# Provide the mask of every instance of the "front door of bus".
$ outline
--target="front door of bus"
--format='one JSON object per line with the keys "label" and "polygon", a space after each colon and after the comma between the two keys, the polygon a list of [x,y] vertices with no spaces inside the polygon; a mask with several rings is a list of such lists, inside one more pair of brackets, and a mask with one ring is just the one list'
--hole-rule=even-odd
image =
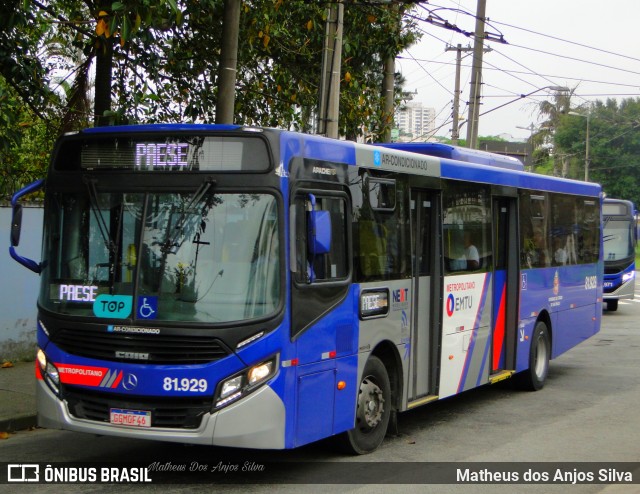
{"label": "front door of bus", "polygon": [[437,361],[437,346],[433,343],[438,331],[434,331],[433,308],[438,306],[437,297],[434,296],[434,286],[432,282],[436,274],[433,270],[439,270],[439,264],[435,262],[439,255],[439,248],[436,241],[436,203],[433,194],[427,191],[414,189],[411,193],[411,224],[413,288],[411,318],[412,327],[410,349],[405,357],[409,359],[409,379],[408,398],[410,402],[435,393],[435,375],[433,363]]}
{"label": "front door of bus", "polygon": [[492,328],[491,364],[490,373],[494,375],[504,370],[513,370],[515,363],[515,347],[517,308],[518,271],[518,247],[516,221],[516,198],[494,197],[493,204],[494,266]]}

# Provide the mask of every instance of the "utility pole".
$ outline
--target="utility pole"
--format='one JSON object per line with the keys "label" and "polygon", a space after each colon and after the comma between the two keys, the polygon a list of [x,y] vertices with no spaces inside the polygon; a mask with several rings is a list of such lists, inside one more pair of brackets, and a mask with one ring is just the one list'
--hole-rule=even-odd
{"label": "utility pole", "polygon": [[477,5],[475,33],[474,40],[473,63],[470,86],[469,107],[467,130],[467,147],[473,149],[477,149],[478,124],[480,89],[482,78],[482,68],[483,50],[485,34],[485,22],[486,0],[478,0]]}
{"label": "utility pole", "polygon": [[[391,133],[394,120],[395,86],[395,53],[388,55],[384,63],[384,72],[382,88],[383,109],[382,124],[384,129],[380,137],[383,142],[391,142]],[[389,10],[397,20],[397,32],[394,30],[388,34],[395,36],[401,31],[401,22],[403,9],[398,5],[390,5]]]}
{"label": "utility pole", "polygon": [[539,129],[532,122],[528,127],[520,126],[516,126],[516,128],[530,131],[530,136],[528,140],[528,155],[525,163],[528,167],[530,172],[534,172],[533,156],[534,150],[534,132]]}
{"label": "utility pole", "polygon": [[339,128],[338,124],[339,112],[340,80],[341,70],[341,60],[343,29],[344,6],[341,0],[328,7],[323,54],[323,59],[320,90],[320,96],[318,118],[318,133],[333,138],[338,138]]}
{"label": "utility pole", "polygon": [[584,170],[584,181],[587,182],[589,181],[590,154],[590,125],[591,105],[590,102],[587,108],[586,114],[580,113],[573,111],[569,111],[568,114],[582,117],[586,118],[586,132]]}
{"label": "utility pole", "polygon": [[391,142],[391,127],[393,122],[394,106],[394,94],[395,72],[395,56],[390,56],[385,60],[384,69],[384,73],[382,97],[384,102],[383,115],[383,120],[384,130],[382,134],[382,142]]}
{"label": "utility pole", "polygon": [[[94,98],[94,126],[104,126],[109,125],[110,118],[104,116],[104,112],[109,112],[111,108],[112,77],[113,65],[113,37],[105,37],[100,38],[96,53],[95,97]],[[111,10],[111,4],[104,3],[98,10],[107,12]],[[109,22],[107,17],[106,22]]]}
{"label": "utility pole", "polygon": [[452,144],[457,146],[459,137],[459,103],[461,91],[460,90],[460,72],[461,68],[462,52],[469,52],[473,49],[469,46],[463,48],[459,43],[455,49],[453,46],[447,46],[445,51],[457,51],[456,62],[456,66],[455,85],[453,107],[452,115],[453,119],[452,128]]}
{"label": "utility pole", "polygon": [[239,27],[241,0],[224,0],[224,8],[221,51],[218,75],[218,93],[215,122],[218,124],[232,124],[234,119],[235,96]]}

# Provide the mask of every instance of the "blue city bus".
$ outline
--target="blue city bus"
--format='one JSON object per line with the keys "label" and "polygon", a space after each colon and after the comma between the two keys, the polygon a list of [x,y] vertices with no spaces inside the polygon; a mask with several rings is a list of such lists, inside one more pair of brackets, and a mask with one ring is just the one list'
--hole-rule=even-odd
{"label": "blue city bus", "polygon": [[618,307],[618,301],[622,299],[633,299],[635,290],[635,251],[637,239],[636,222],[636,212],[634,204],[630,201],[615,199],[606,197],[603,202],[602,208],[603,224],[603,251],[604,267],[603,298],[608,311],[616,311]]}
{"label": "blue city bus", "polygon": [[[442,145],[366,145],[285,131],[227,125],[142,125],[94,128],[61,137],[54,150],[48,177],[14,194],[10,255],[41,276],[37,329],[37,407],[40,426],[98,434],[233,447],[272,449],[293,448],[332,436],[349,451],[360,454],[376,450],[398,413],[511,377],[525,390],[543,388],[551,360],[599,331],[602,312],[601,188],[594,184],[526,173],[518,160]],[[45,187],[43,249],[40,263],[18,254],[22,196]]]}

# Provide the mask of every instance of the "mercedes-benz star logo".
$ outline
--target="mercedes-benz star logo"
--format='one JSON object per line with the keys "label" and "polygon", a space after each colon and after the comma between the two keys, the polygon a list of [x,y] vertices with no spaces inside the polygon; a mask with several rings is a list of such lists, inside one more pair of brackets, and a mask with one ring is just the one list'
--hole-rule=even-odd
{"label": "mercedes-benz star logo", "polygon": [[138,381],[137,377],[133,374],[129,373],[130,374],[127,374],[123,381],[123,386],[126,390],[130,391],[136,388],[138,383]]}

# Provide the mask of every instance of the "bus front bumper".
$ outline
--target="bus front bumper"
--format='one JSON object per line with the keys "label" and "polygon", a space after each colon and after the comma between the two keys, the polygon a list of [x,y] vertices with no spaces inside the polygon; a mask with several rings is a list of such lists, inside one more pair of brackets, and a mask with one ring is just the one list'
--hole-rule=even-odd
{"label": "bus front bumper", "polygon": [[635,277],[630,280],[624,282],[614,290],[610,292],[603,292],[603,301],[612,300],[633,299],[635,290]]}
{"label": "bus front bumper", "polygon": [[109,424],[109,423],[77,418],[71,415],[65,402],[60,400],[42,380],[37,380],[36,396],[38,417],[38,425],[45,428],[60,429],[94,434],[194,444],[262,449],[283,449],[285,445],[285,407],[279,396],[267,385],[235,403],[214,413],[205,413],[198,429],[174,429],[153,427],[141,428]]}

